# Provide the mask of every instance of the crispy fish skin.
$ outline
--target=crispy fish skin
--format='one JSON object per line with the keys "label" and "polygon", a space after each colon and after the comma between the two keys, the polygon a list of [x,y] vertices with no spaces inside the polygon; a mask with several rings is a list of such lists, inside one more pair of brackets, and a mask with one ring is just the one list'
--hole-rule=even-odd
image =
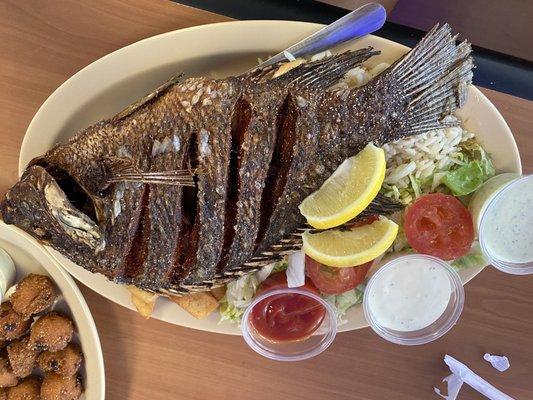
{"label": "crispy fish skin", "polygon": [[[266,264],[299,242],[284,239],[304,224],[297,207],[304,198],[318,188],[344,159],[357,153],[370,141],[378,145],[406,136],[445,126],[440,119],[462,105],[471,76],[470,46],[466,43],[456,45],[447,25],[429,32],[419,45],[366,85],[357,89],[331,89],[332,85],[348,70],[375,54],[370,48],[345,53],[323,60],[293,66],[280,75],[277,65],[242,76],[216,80],[205,78],[173,79],[114,117],[95,124],[33,161],[19,182],[9,192],[0,206],[0,212],[5,222],[17,225],[36,238],[52,246],[86,269],[103,274],[116,282],[130,284],[155,292],[171,293],[204,290]],[[194,177],[195,187],[168,186],[151,183],[122,181],[111,185],[108,178],[116,176],[117,161],[138,172],[190,170]]]}
{"label": "crispy fish skin", "polygon": [[[309,195],[318,189],[321,185],[345,159],[359,152],[370,142],[380,145],[391,140],[392,133],[384,137],[386,132],[400,132],[405,128],[408,118],[404,111],[407,99],[394,95],[399,92],[393,77],[382,76],[357,91],[328,92],[321,95],[312,92],[305,94],[292,94],[293,106],[297,108],[297,119],[293,128],[296,139],[292,150],[293,154],[285,183],[276,205],[269,211],[270,217],[265,234],[261,241],[258,251],[264,251],[279,241],[279,236],[291,232],[305,224],[304,218],[293,204],[299,204]],[[367,115],[366,108],[369,104],[372,109],[383,111],[372,115]],[[382,118],[386,111],[388,118]]]}
{"label": "crispy fish skin", "polygon": [[[263,242],[264,235],[272,210],[270,199],[275,190],[275,178],[288,160],[284,152],[288,142],[292,142],[291,121],[300,113],[306,117],[298,119],[300,133],[303,139],[293,147],[309,159],[313,151],[311,144],[318,133],[314,115],[323,91],[318,87],[310,87],[297,79],[311,75],[309,71],[305,72],[306,66],[302,65],[303,73],[296,69],[273,80],[263,81],[261,86],[248,77],[244,77],[248,83],[245,87],[246,100],[250,106],[250,119],[246,128],[245,141],[239,154],[239,181],[234,190],[238,190],[237,213],[233,235],[233,242],[228,253],[227,259],[221,258],[222,272],[245,271],[243,265]],[[338,58],[326,60],[314,67],[332,71],[329,76],[338,79],[349,69],[359,64],[373,55],[373,50],[368,48],[349,54],[342,54]],[[274,77],[280,71],[276,70]]]}
{"label": "crispy fish skin", "polygon": [[192,115],[194,115],[195,143],[190,144],[196,146],[193,152],[198,169],[202,172],[197,175],[197,210],[192,231],[192,245],[186,250],[188,254],[181,266],[180,275],[173,277],[173,281],[180,280],[184,285],[191,285],[209,279],[214,275],[223,244],[223,231],[225,216],[224,212],[227,188],[227,166],[229,162],[231,142],[231,124],[233,111],[240,96],[241,87],[237,79],[232,78],[221,81],[210,81],[205,83],[200,87],[196,84],[196,96],[201,93],[197,101],[191,101]]}
{"label": "crispy fish skin", "polygon": [[228,207],[233,207],[233,221],[228,222],[225,227],[225,234],[229,243],[224,244],[228,247],[223,249],[223,254],[219,262],[218,273],[238,268],[252,256],[260,220],[260,211],[256,206],[260,201],[264,188],[266,175],[271,159],[275,141],[277,113],[287,94],[287,88],[277,86],[268,91],[260,90],[262,88],[255,85],[248,85],[243,91],[243,100],[250,109],[243,111],[249,113],[249,120],[246,126],[236,128],[242,130],[242,143],[235,156],[237,160],[237,182],[233,182],[234,187],[227,187],[235,192],[234,197]]}
{"label": "crispy fish skin", "polygon": [[[134,279],[135,284],[140,287],[152,287],[167,282],[176,262],[175,250],[179,236],[179,231],[182,220],[181,204],[182,196],[182,188],[178,186],[170,186],[150,185],[146,215],[149,220],[149,232],[147,236],[147,248],[140,268]],[[177,144],[182,132],[175,132],[175,150],[160,154],[156,154],[153,159],[150,170],[155,171],[165,170],[166,168],[175,169],[181,169],[184,151]],[[168,143],[172,143],[169,135],[161,140],[157,139],[154,143],[158,143],[164,146]]]}

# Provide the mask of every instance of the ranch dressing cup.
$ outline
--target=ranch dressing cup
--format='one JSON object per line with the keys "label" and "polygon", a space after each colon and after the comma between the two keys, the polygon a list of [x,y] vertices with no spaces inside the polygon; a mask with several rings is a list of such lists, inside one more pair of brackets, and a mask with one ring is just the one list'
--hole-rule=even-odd
{"label": "ranch dressing cup", "polygon": [[415,345],[427,343],[437,339],[450,330],[457,321],[462,311],[464,303],[464,291],[460,277],[454,269],[447,263],[437,258],[422,254],[412,254],[398,257],[391,260],[373,274],[366,288],[363,303],[364,313],[368,323],[377,334],[391,342],[404,345]]}
{"label": "ranch dressing cup", "polygon": [[2,302],[7,291],[9,287],[13,284],[15,277],[16,272],[15,270],[15,266],[13,261],[6,251],[0,248],[0,302]]}
{"label": "ranch dressing cup", "polygon": [[521,177],[512,181],[502,188],[490,201],[481,214],[479,228],[479,240],[482,251],[492,265],[503,272],[519,275],[533,274],[533,175]]}
{"label": "ranch dressing cup", "polygon": [[520,174],[512,173],[503,173],[492,177],[488,180],[479,188],[476,191],[470,200],[468,208],[472,216],[476,232],[479,232],[479,226],[482,214],[483,214],[491,200],[498,194],[501,189],[514,180],[520,177]]}

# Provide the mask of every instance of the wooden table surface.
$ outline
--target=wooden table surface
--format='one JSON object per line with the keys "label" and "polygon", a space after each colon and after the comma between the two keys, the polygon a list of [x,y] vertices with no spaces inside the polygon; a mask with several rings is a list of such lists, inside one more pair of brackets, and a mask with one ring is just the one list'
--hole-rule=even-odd
{"label": "wooden table surface", "polygon": [[[523,277],[505,275],[489,267],[466,286],[466,306],[458,325],[443,338],[431,344],[415,347],[404,347],[387,343],[367,329],[340,334],[330,349],[314,359],[298,363],[278,363],[266,360],[249,350],[239,337],[224,336],[187,329],[155,320],[145,320],[135,313],[113,303],[80,285],[95,319],[102,343],[106,369],[107,399],[278,399],[436,399],[432,388],[448,373],[441,358],[448,353],[467,363],[482,376],[517,399],[533,399],[533,276]],[[20,145],[26,129],[35,112],[49,95],[72,74],[107,53],[146,37],[175,29],[227,20],[227,18],[162,0],[122,0],[104,1],[54,0],[43,1],[1,0],[0,5],[0,165],[0,194],[17,181],[17,164]],[[507,120],[518,142],[525,172],[533,173],[533,103],[489,90],[482,89]],[[512,368],[501,374],[481,359],[485,352],[508,355]],[[463,388],[459,399],[480,399],[480,395],[468,388]]]}

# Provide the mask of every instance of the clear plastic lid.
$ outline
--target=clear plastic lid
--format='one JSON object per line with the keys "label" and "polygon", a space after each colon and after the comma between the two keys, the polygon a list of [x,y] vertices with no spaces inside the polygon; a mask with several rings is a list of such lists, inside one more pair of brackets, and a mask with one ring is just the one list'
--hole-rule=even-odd
{"label": "clear plastic lid", "polygon": [[484,254],[492,265],[503,272],[519,275],[533,274],[533,175],[528,175],[512,181],[505,186],[493,197],[485,208],[480,218],[479,235],[480,246]]}
{"label": "clear plastic lid", "polygon": [[[254,351],[267,358],[280,361],[299,361],[313,357],[321,353],[331,345],[337,333],[337,325],[336,314],[332,307],[323,299],[319,296],[306,290],[295,288],[281,288],[267,291],[257,296],[244,313],[241,325],[242,332],[244,340]],[[323,310],[323,318],[318,320],[316,328],[309,336],[292,340],[276,340],[264,335],[254,322],[254,307],[263,308],[271,302],[275,302],[287,295],[291,296],[291,300],[304,301],[311,305],[311,311]],[[305,310],[295,311],[300,314],[309,312]],[[284,317],[291,318],[290,311]],[[277,311],[269,310],[270,315]]]}
{"label": "clear plastic lid", "polygon": [[437,339],[450,330],[458,320],[464,305],[464,291],[460,277],[454,269],[447,263],[437,258],[421,254],[413,254],[398,257],[393,259],[377,270],[371,278],[366,288],[363,304],[365,317],[370,326],[378,335],[391,342],[404,345],[417,345],[427,343]]}

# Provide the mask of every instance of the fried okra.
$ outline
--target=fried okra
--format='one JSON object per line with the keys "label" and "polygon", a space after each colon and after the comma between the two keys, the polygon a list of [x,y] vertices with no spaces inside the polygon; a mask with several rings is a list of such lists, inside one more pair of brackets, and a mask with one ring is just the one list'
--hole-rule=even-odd
{"label": "fried okra", "polygon": [[71,340],[74,330],[73,324],[71,320],[65,316],[56,312],[50,312],[37,320],[33,325],[30,332],[30,344],[36,351],[58,351],[64,349]]}
{"label": "fried okra", "polygon": [[57,292],[53,282],[48,276],[42,275],[30,274],[20,281],[17,286],[15,291],[11,297],[13,308],[17,313],[26,317],[40,313],[50,307],[57,298]]}
{"label": "fried okra", "polygon": [[7,351],[9,362],[14,374],[19,378],[25,378],[31,374],[35,365],[38,354],[38,352],[29,345],[29,336],[13,342],[7,347]]}
{"label": "fried okra", "polygon": [[67,377],[56,374],[47,374],[44,379],[41,388],[41,400],[76,400],[81,396],[83,389],[79,375]]}
{"label": "fried okra", "polygon": [[80,367],[83,360],[82,353],[78,345],[70,344],[64,349],[56,352],[45,351],[38,358],[38,365],[43,371],[57,374],[65,376],[71,376],[75,375]]}
{"label": "fried okra", "polygon": [[13,340],[17,339],[25,334],[29,329],[31,325],[31,319],[26,318],[19,314],[14,311],[10,302],[5,302],[0,305],[0,340]]}

